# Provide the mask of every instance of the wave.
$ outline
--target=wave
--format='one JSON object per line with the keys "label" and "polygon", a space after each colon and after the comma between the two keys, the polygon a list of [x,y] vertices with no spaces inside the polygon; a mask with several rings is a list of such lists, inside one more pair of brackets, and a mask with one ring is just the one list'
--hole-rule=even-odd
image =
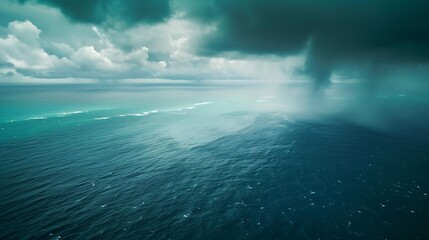
{"label": "wave", "polygon": [[48,118],[49,117],[43,116],[39,116],[41,117],[32,117],[24,120],[44,120]]}
{"label": "wave", "polygon": [[[154,114],[159,113],[163,113],[182,114],[187,114],[185,113],[177,113],[179,112],[187,110],[191,110],[203,105],[213,104],[215,102],[210,102],[206,101],[208,102],[201,102],[189,105],[186,107],[182,107],[170,109],[160,110],[156,109],[139,113],[135,113],[121,114],[114,117],[145,117]],[[98,118],[93,118],[96,120],[104,120],[112,117],[100,117]]]}
{"label": "wave", "polygon": [[99,118],[94,118],[94,120],[106,120],[112,118],[110,117],[97,117]]}
{"label": "wave", "polygon": [[[215,102],[211,102],[205,101],[207,102],[200,102],[188,105],[189,106],[176,108],[171,109],[161,110],[156,109],[139,113],[134,113],[122,114],[114,116],[106,116],[92,118],[95,120],[105,120],[109,119],[113,117],[143,117],[158,113],[164,113],[169,112],[174,114],[180,112],[187,110],[191,110],[203,105],[213,104]],[[60,118],[72,116],[78,114],[88,113],[90,111],[84,110],[75,110],[77,111],[64,112],[56,113],[51,115],[31,117],[26,119],[14,120],[9,120],[5,122],[7,123],[12,123],[20,121],[43,120],[54,118]],[[179,113],[182,114],[187,114],[185,113]]]}
{"label": "wave", "polygon": [[79,111],[65,112],[57,113],[48,115],[31,117],[23,119],[19,119],[11,120],[6,121],[6,123],[13,123],[23,121],[42,120],[50,119],[55,118],[59,118],[70,116],[77,114],[87,113],[89,111],[77,110]]}
{"label": "wave", "polygon": [[164,112],[175,113],[180,112],[186,110],[190,110],[194,109],[199,106],[211,104],[215,103],[213,102],[201,102],[193,104],[186,106],[188,107],[183,107],[170,109],[160,110],[154,110],[148,112],[150,113]]}
{"label": "wave", "polygon": [[151,114],[148,112],[142,112],[144,113],[139,113],[123,114],[119,115],[119,117],[126,117],[130,116],[137,117],[147,116]]}
{"label": "wave", "polygon": [[80,111],[66,112],[60,113],[55,116],[60,117],[64,117],[77,114],[86,113],[89,111],[82,111],[78,110]]}
{"label": "wave", "polygon": [[193,104],[195,106],[205,105],[209,104],[213,104],[215,102],[202,102]]}

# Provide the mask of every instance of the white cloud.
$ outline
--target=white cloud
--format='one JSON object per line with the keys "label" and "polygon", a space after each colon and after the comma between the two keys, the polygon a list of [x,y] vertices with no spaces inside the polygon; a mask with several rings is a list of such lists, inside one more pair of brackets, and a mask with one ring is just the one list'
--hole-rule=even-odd
{"label": "white cloud", "polygon": [[72,54],[71,59],[74,62],[79,64],[80,68],[87,70],[98,70],[105,71],[116,70],[120,70],[122,66],[114,64],[109,58],[105,56],[100,52],[96,51],[93,46],[86,46],[80,48],[74,53]]}
{"label": "white cloud", "polygon": [[9,33],[6,38],[0,38],[0,61],[12,65],[17,69],[26,70],[51,70],[60,67],[72,67],[73,65],[67,58],[58,58],[57,56],[46,53],[44,49],[40,47],[39,40],[40,30],[28,20],[23,22],[15,21],[9,23],[8,28]]}
{"label": "white cloud", "polygon": [[27,44],[31,46],[38,46],[39,44],[38,39],[39,41],[39,36],[41,32],[41,30],[39,29],[29,21],[28,20],[23,22],[14,21],[10,23],[9,24],[8,28],[11,34],[21,41],[22,42]]}
{"label": "white cloud", "polygon": [[87,26],[94,34],[94,38],[90,41],[83,43],[52,41],[43,34],[41,30],[30,21],[13,21],[9,23],[7,30],[7,36],[0,38],[0,65],[12,66],[19,73],[30,77],[45,78],[104,79],[108,78],[114,80],[125,79],[172,78],[205,80],[210,79],[268,79],[273,81],[290,79],[292,74],[290,70],[303,63],[302,55],[295,58],[284,58],[276,56],[270,56],[258,57],[229,54],[212,58],[198,55],[196,49],[200,36],[204,30],[204,26],[199,26],[187,20],[173,18],[168,21],[153,26],[143,25],[137,26],[124,32]]}
{"label": "white cloud", "polygon": [[7,64],[11,65],[18,70],[29,71],[36,71],[44,70],[41,72],[37,72],[37,75],[55,75],[62,74],[92,77],[97,77],[97,73],[103,76],[105,72],[121,74],[131,71],[148,75],[152,70],[161,71],[167,67],[166,61],[149,61],[149,49],[146,47],[141,47],[133,51],[126,52],[114,46],[104,34],[97,28],[93,27],[94,32],[98,35],[101,46],[99,51],[92,45],[82,46],[75,50],[65,43],[51,43],[57,50],[67,57],[59,57],[55,55],[49,54],[41,47],[41,43],[40,34],[43,32],[31,22],[27,20],[22,22],[18,21],[10,22],[8,26],[8,34],[6,38],[0,38],[0,61]]}
{"label": "white cloud", "polygon": [[141,47],[132,51],[126,52],[112,44],[105,34],[97,28],[93,27],[94,32],[99,36],[99,40],[102,46],[100,50],[96,50],[94,46],[85,46],[80,48],[71,56],[71,60],[80,66],[85,70],[91,70],[115,72],[120,73],[132,71],[139,73],[147,73],[153,70],[162,71],[167,65],[165,61],[149,61],[149,49],[146,47]]}

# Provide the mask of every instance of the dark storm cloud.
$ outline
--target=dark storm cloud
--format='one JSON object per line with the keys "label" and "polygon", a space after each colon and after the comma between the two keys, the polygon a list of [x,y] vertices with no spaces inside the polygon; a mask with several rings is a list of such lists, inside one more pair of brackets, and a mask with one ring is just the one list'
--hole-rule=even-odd
{"label": "dark storm cloud", "polygon": [[119,21],[130,25],[141,22],[153,23],[162,21],[170,16],[171,12],[170,4],[169,0],[88,0],[17,0],[22,3],[27,2],[36,2],[59,8],[66,16],[75,21],[99,24],[111,20]]}
{"label": "dark storm cloud", "polygon": [[217,29],[205,42],[203,52],[207,54],[215,54],[226,51],[236,51],[253,54],[293,54],[301,51],[309,44],[309,54],[306,67],[307,72],[317,80],[319,85],[323,85],[328,80],[332,70],[346,64],[367,66],[367,78],[376,78],[386,65],[392,66],[401,64],[426,62],[429,58],[429,4],[427,0],[355,0],[349,1],[337,0],[211,0],[198,2],[189,0],[178,4],[192,17],[204,23],[217,23]]}

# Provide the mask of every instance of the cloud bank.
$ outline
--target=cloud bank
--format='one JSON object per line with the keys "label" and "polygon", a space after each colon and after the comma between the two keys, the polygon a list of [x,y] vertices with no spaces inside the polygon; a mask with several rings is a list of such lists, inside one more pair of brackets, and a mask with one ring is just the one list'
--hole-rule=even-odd
{"label": "cloud bank", "polygon": [[16,20],[8,24],[8,35],[4,38],[0,38],[0,62],[10,66],[24,73],[48,77],[62,77],[66,76],[79,77],[87,77],[100,78],[109,74],[112,78],[119,77],[124,73],[131,71],[144,75],[150,72],[162,72],[166,67],[166,63],[162,61],[149,61],[148,56],[149,48],[143,47],[129,52],[125,52],[120,49],[115,47],[95,26],[93,30],[98,36],[102,46],[98,51],[93,45],[84,46],[74,49],[64,43],[56,43],[55,46],[63,51],[66,57],[59,57],[53,54],[49,54],[41,45],[40,40],[40,35],[42,31],[31,22],[27,20],[22,22]]}
{"label": "cloud bank", "polygon": [[247,54],[293,54],[307,47],[308,51],[306,70],[320,85],[329,80],[333,70],[342,70],[352,67],[364,68],[368,78],[374,78],[381,74],[384,68],[396,67],[403,64],[427,63],[429,59],[429,23],[429,15],[425,12],[429,7],[429,1],[417,0],[404,1],[398,0],[365,0],[361,1],[321,0],[250,0],[246,1],[234,0],[211,0],[202,2],[184,1],[182,6],[193,19],[208,24],[215,24],[216,28],[206,39],[201,50],[206,54],[216,54],[227,51],[237,51]]}
{"label": "cloud bank", "polygon": [[[27,74],[36,69],[45,76],[60,76],[65,68],[72,76],[101,78],[152,77],[203,79],[208,78],[262,78],[253,68],[257,65],[266,66],[267,78],[274,77],[288,79],[301,75],[314,79],[316,88],[326,86],[334,75],[341,75],[345,78],[360,78],[372,89],[391,71],[400,68],[427,68],[429,57],[429,16],[426,12],[429,7],[429,2],[424,0],[363,0],[359,1],[321,0],[211,0],[204,1],[180,0],[155,0],[143,1],[95,0],[83,1],[61,0],[25,0],[13,1],[3,0],[1,4],[11,9],[18,9],[20,5],[28,14],[17,14],[21,19],[10,19],[11,25],[4,29],[4,35],[1,39],[1,46],[4,50],[1,61]],[[61,29],[61,25],[53,26],[32,15],[30,9],[45,11],[43,7],[56,10],[66,19],[61,24],[68,27],[67,34],[83,32],[82,38],[71,41],[71,36],[61,39],[60,31],[54,35],[49,29]],[[56,37],[42,37],[45,26],[48,35]],[[29,21],[22,19],[22,15],[30,17]],[[29,53],[26,60],[23,52]],[[37,27],[33,22],[41,23]],[[288,59],[300,59],[293,62]]]}

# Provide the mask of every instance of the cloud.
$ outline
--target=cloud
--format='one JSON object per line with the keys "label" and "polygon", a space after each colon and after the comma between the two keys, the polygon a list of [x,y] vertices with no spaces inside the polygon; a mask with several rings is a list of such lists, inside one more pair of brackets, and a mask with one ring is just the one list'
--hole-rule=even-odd
{"label": "cloud", "polygon": [[132,70],[138,73],[154,74],[150,71],[161,71],[166,67],[166,63],[163,61],[149,61],[149,49],[144,46],[140,46],[140,47],[127,52],[117,47],[107,38],[105,34],[96,27],[93,27],[94,32],[98,35],[102,46],[100,51],[98,51],[92,46],[80,47],[71,57],[72,60],[80,64],[83,68],[90,68],[100,71],[110,71],[123,72]]}
{"label": "cloud", "polygon": [[101,44],[99,51],[92,45],[82,46],[75,50],[66,44],[62,43],[54,43],[54,45],[68,57],[59,57],[53,54],[49,54],[42,48],[40,34],[43,32],[31,22],[27,20],[22,22],[18,21],[10,22],[8,26],[8,35],[4,38],[0,38],[0,62],[4,65],[9,66],[13,66],[16,70],[28,75],[48,77],[63,77],[63,75],[74,77],[83,77],[94,78],[106,76],[106,74],[110,74],[112,78],[118,78],[133,75],[145,76],[152,75],[157,72],[162,72],[167,66],[166,61],[149,61],[148,48],[142,47],[126,52],[114,46],[106,37],[102,32],[95,27],[93,29],[99,37]]}
{"label": "cloud", "polygon": [[154,23],[163,21],[171,15],[170,0],[101,0],[87,0],[83,1],[67,0],[19,0],[20,3],[36,2],[58,8],[69,18],[74,21],[96,24],[108,23],[115,24],[118,22],[128,25],[132,25],[139,22]]}
{"label": "cloud", "polygon": [[[299,72],[316,80],[316,87],[326,86],[332,75],[357,76],[367,81],[369,88],[376,87],[380,79],[384,79],[387,72],[393,69],[429,63],[429,16],[425,10],[429,8],[429,2],[422,0],[367,0],[348,2],[337,0],[212,0],[203,1],[183,0],[150,0],[146,1],[130,0],[92,0],[84,1],[62,0],[18,0],[0,2],[0,22],[13,15],[21,18],[29,16],[31,21],[43,29],[45,38],[35,37],[38,33],[25,28],[26,36],[6,30],[8,34],[15,37],[22,45],[31,46],[38,58],[43,58],[45,63],[56,62],[47,58],[70,60],[79,70],[68,74],[97,77],[128,77],[215,78],[220,76],[224,78],[248,78],[252,70],[244,71],[244,67],[253,62],[264,64],[280,78],[288,66],[281,67],[277,64],[290,57],[306,54],[306,60]],[[3,61],[23,69],[30,66],[17,57],[6,61],[3,56]],[[221,68],[212,68],[219,59],[225,59]],[[108,74],[100,73],[103,66]],[[41,47],[34,51],[37,41]],[[95,25],[97,30],[91,29],[91,25]]]}
{"label": "cloud", "polygon": [[34,46],[38,45],[38,41],[41,30],[39,29],[29,21],[21,22],[20,22],[15,21],[10,23],[8,28],[9,28],[10,33],[23,42],[27,43],[29,45]]}
{"label": "cloud", "polygon": [[11,65],[20,70],[51,70],[64,67],[67,68],[74,66],[72,62],[65,58],[59,58],[54,55],[50,55],[41,48],[39,42],[39,37],[41,30],[39,29],[29,21],[20,22],[18,21],[14,21],[8,24],[9,33],[6,38],[0,38],[0,62]]}
{"label": "cloud", "polygon": [[429,16],[426,12],[429,7],[429,2],[420,0],[367,0],[357,1],[327,0],[323,1],[317,0],[216,0],[200,1],[184,0],[176,1],[178,8],[187,13],[188,17],[203,24],[214,26],[200,46],[200,53],[207,55],[217,55],[227,52],[238,52],[244,54],[262,55],[267,54],[285,55],[296,54],[304,49],[308,49],[308,60],[306,66],[306,72],[313,77],[322,85],[328,80],[333,70],[344,70],[348,68],[361,68],[361,73],[373,81],[389,69],[406,64],[425,63],[429,60]]}
{"label": "cloud", "polygon": [[262,57],[248,56],[199,56],[195,51],[200,35],[206,30],[204,26],[199,25],[177,16],[159,24],[151,25],[138,25],[125,30],[107,29],[97,26],[88,26],[96,37],[87,40],[83,43],[77,45],[74,41],[64,42],[57,38],[52,42],[50,35],[44,35],[44,29],[39,28],[30,21],[13,21],[8,24],[4,38],[0,38],[0,61],[4,68],[12,67],[17,72],[16,76],[23,76],[41,79],[53,78],[60,79],[68,78],[79,79],[94,79],[110,81],[157,78],[183,80],[191,80],[197,82],[216,79],[256,79],[269,78],[275,80],[291,78],[290,66],[302,65],[302,59],[297,61],[275,56]]}
{"label": "cloud", "polygon": [[109,58],[100,52],[96,51],[93,46],[87,46],[79,48],[76,52],[72,53],[71,59],[75,62],[80,63],[81,68],[87,70],[97,70],[106,71],[117,70],[121,70],[121,66],[113,63]]}

